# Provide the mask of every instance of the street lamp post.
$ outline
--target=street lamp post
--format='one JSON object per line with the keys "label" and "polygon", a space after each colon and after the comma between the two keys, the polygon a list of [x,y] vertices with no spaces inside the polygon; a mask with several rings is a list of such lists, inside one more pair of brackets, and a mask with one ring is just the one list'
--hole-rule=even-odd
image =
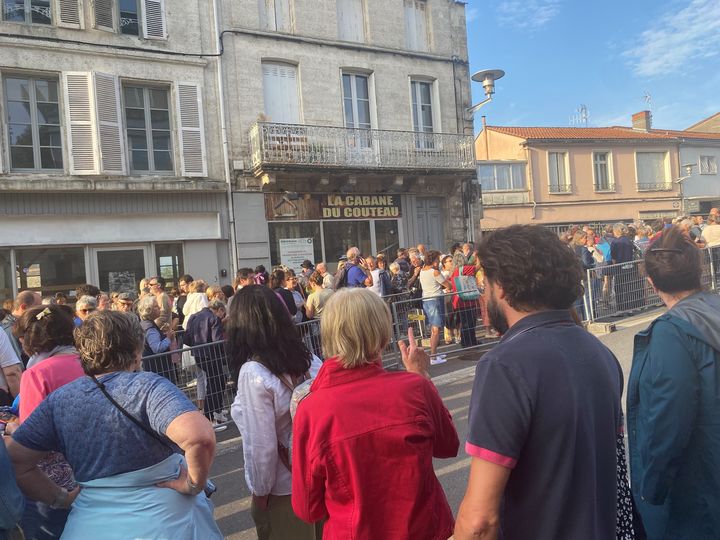
{"label": "street lamp post", "polygon": [[693,163],[688,163],[681,166],[685,170],[685,175],[678,178],[675,182],[679,185],[680,195],[680,212],[681,216],[685,216],[685,208],[684,185],[684,181],[692,177],[693,168],[697,165]]}
{"label": "street lamp post", "polygon": [[[465,109],[466,121],[472,121],[476,112],[485,105],[492,101],[492,97],[495,92],[495,81],[501,78],[505,75],[505,71],[498,69],[489,69],[476,72],[471,76],[471,80],[482,83],[486,99],[472,106]],[[479,181],[476,177],[474,185],[465,185],[463,195],[464,201],[467,206],[469,240],[474,241],[474,234],[475,230],[474,223],[473,200],[478,192],[481,196],[481,189],[479,189]],[[470,181],[469,184],[474,184]]]}

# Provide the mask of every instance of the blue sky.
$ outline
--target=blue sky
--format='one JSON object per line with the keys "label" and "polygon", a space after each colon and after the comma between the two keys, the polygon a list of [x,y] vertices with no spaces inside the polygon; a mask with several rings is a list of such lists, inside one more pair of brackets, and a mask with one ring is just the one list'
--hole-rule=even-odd
{"label": "blue sky", "polygon": [[[648,108],[643,96],[650,94],[654,128],[684,129],[698,121],[720,111],[720,0],[604,0],[469,0],[466,9],[471,72],[489,68],[501,68],[507,75],[497,82],[494,101],[482,108],[476,116],[476,133],[480,127],[480,116],[485,114],[490,125],[541,126],[570,126],[572,117],[583,103],[589,111],[588,126],[630,125],[632,113]],[[481,84],[473,83],[474,103],[484,97]]]}

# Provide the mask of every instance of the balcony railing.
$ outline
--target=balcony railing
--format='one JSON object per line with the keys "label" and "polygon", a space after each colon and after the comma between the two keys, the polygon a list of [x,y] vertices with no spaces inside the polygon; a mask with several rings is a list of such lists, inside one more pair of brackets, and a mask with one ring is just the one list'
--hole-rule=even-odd
{"label": "balcony railing", "polygon": [[670,182],[658,182],[656,183],[637,183],[637,187],[638,191],[673,191],[673,184]]}
{"label": "balcony railing", "polygon": [[268,166],[294,166],[345,169],[359,168],[363,169],[476,170],[472,136],[453,134],[396,131],[258,122],[251,127],[250,134],[253,167],[257,172]]}
{"label": "balcony railing", "polygon": [[597,193],[612,193],[616,191],[615,184],[613,183],[594,183],[594,191]]}
{"label": "balcony railing", "polygon": [[572,186],[569,184],[559,185],[555,185],[551,184],[549,187],[549,193],[554,194],[566,194],[572,192]]}

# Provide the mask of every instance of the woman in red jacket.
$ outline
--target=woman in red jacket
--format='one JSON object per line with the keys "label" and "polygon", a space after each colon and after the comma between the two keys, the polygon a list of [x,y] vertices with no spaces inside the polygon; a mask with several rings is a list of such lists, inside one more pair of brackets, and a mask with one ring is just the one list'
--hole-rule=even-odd
{"label": "woman in red jacket", "polygon": [[332,295],[325,308],[321,324],[321,339],[327,359],[311,386],[310,394],[299,404],[293,427],[292,486],[292,506],[297,516],[310,523],[325,519],[324,539],[378,540],[382,538],[424,540],[445,540],[452,536],[454,519],[445,495],[433,469],[432,457],[449,458],[457,455],[459,445],[458,436],[450,415],[428,375],[429,356],[416,346],[410,329],[410,346],[402,345],[402,357],[408,372],[385,372],[380,357],[391,336],[391,317],[386,304],[375,294],[363,289],[343,289]]}

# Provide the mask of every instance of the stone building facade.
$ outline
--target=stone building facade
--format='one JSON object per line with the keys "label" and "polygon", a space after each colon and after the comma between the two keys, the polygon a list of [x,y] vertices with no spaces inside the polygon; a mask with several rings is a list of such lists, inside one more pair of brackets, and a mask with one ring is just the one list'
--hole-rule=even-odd
{"label": "stone building facade", "polygon": [[222,17],[224,81],[231,160],[235,184],[233,203],[240,266],[284,263],[297,266],[302,259],[327,260],[332,266],[350,245],[358,245],[365,254],[385,252],[394,257],[396,248],[422,242],[439,249],[473,236],[472,203],[477,202],[471,121],[464,115],[470,101],[464,4],[450,0],[320,0],[240,0],[224,4]]}
{"label": "stone building facade", "polygon": [[109,291],[131,288],[144,276],[160,274],[173,280],[186,271],[217,283],[229,272],[227,193],[218,111],[217,60],[202,56],[215,53],[215,21],[213,12],[190,0],[38,0],[12,1],[3,1],[0,31],[0,298],[11,297],[19,289],[34,288],[46,295],[73,290],[79,283],[92,282]]}

